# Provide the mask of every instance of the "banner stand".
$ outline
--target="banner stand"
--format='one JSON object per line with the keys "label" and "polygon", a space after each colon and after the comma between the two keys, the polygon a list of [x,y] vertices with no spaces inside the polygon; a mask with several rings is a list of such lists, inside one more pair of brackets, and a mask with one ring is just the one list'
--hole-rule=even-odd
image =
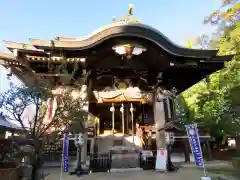
{"label": "banner stand", "polygon": [[211,178],[207,176],[207,174],[203,157],[201,145],[200,141],[199,134],[196,122],[195,124],[193,124],[185,125],[185,126],[187,133],[188,138],[191,149],[192,154],[194,158],[196,166],[201,167],[203,168],[204,176],[205,177],[201,177],[201,180],[211,180]]}

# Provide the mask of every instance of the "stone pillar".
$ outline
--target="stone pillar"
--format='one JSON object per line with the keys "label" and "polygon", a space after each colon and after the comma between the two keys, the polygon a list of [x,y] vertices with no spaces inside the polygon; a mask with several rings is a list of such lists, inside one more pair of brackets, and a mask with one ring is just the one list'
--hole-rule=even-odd
{"label": "stone pillar", "polygon": [[166,148],[165,135],[165,119],[164,102],[163,104],[164,97],[158,90],[153,96],[153,103],[154,117],[156,132],[156,144],[157,150],[164,148],[164,149]]}
{"label": "stone pillar", "polygon": [[[81,162],[82,164],[86,164],[87,156],[87,142],[88,136],[86,131],[84,134],[84,145],[82,146],[81,153]],[[87,122],[86,124],[85,122],[85,128],[86,126]]]}
{"label": "stone pillar", "polygon": [[90,146],[90,153],[94,153],[94,149],[95,141],[96,141],[95,137],[91,139]]}

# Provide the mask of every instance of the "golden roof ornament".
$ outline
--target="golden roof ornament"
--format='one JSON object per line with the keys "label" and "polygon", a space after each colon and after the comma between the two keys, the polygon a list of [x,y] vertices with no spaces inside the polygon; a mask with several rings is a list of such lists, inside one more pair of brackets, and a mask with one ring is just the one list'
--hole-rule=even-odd
{"label": "golden roof ornament", "polygon": [[133,16],[133,6],[134,8],[133,4],[129,4],[128,9],[128,14],[118,19],[114,18],[113,17],[113,22],[120,22],[118,21],[122,22],[120,21],[129,22],[134,22],[141,23],[138,19]]}
{"label": "golden roof ornament", "polygon": [[128,16],[132,16],[133,14],[133,6],[134,8],[133,4],[129,4],[128,9]]}

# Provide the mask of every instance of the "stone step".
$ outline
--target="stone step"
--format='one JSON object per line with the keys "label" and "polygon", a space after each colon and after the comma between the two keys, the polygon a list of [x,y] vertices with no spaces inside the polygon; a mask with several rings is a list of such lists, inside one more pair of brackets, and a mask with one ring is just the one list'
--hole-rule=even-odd
{"label": "stone step", "polygon": [[131,172],[142,171],[142,168],[138,167],[134,168],[111,168],[110,171],[111,173],[118,172]]}

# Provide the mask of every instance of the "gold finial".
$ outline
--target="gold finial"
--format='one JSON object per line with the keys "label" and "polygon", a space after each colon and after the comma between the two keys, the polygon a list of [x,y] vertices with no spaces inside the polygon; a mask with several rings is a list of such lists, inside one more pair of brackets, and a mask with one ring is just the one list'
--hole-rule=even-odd
{"label": "gold finial", "polygon": [[133,4],[129,4],[128,9],[128,14],[129,16],[133,15],[132,10],[133,12]]}

